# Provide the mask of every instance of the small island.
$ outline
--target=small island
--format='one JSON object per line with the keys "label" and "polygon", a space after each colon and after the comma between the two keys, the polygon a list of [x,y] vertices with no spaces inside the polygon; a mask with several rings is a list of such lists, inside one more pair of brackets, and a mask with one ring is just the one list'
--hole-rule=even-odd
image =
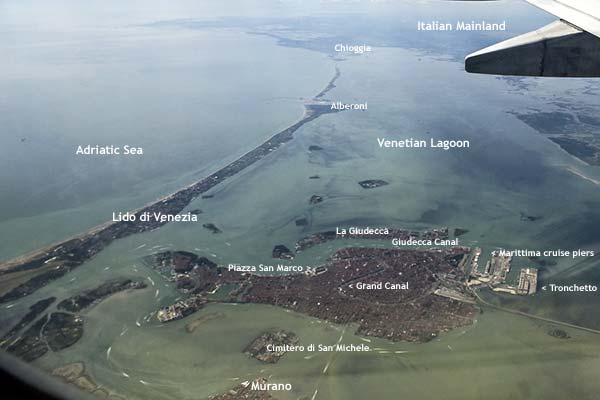
{"label": "small island", "polygon": [[[31,323],[57,299],[53,297],[40,300],[30,307],[30,311],[3,337],[0,346],[7,351],[26,361],[32,361],[44,355],[50,350],[56,352],[71,346],[82,338],[84,331],[84,319],[79,313],[97,304],[109,296],[118,292],[135,289],[142,289],[147,286],[144,282],[123,278],[108,281],[95,288],[85,291],[61,301],[56,308],[62,311],[45,314],[31,325]],[[25,332],[20,333],[24,328]]]}
{"label": "small island", "polygon": [[[282,356],[287,352],[280,347],[287,345],[294,345],[299,342],[295,333],[283,330],[265,332],[253,340],[244,350],[247,355],[265,363],[277,363]],[[280,346],[275,350],[268,350],[272,346]]]}
{"label": "small island", "polygon": [[537,221],[542,218],[542,216],[530,215],[523,212],[521,212],[520,215],[520,220],[524,222],[533,222]]}
{"label": "small island", "polygon": [[106,282],[95,288],[90,290],[84,291],[77,295],[66,299],[60,302],[57,307],[60,309],[74,313],[82,311],[82,310],[100,302],[105,298],[115,293],[131,289],[142,289],[148,286],[142,281],[134,281],[130,279],[115,279]]}
{"label": "small island", "polygon": [[215,267],[218,265],[205,257],[201,257],[193,253],[185,251],[165,251],[167,252],[158,253],[147,256],[143,258],[144,262],[153,266],[159,269],[161,273],[173,273],[177,274],[189,272],[196,266],[209,267]]}
{"label": "small island", "polygon": [[376,188],[390,184],[387,181],[378,179],[372,179],[370,180],[364,180],[357,183],[363,188],[368,189]]}
{"label": "small island", "polygon": [[290,260],[294,258],[294,253],[287,247],[284,245],[280,244],[275,246],[272,252],[272,256],[273,258],[286,259]]}
{"label": "small island", "polygon": [[213,234],[217,234],[223,232],[213,223],[206,223],[202,225],[204,228],[212,232]]}
{"label": "small island", "polygon": [[84,391],[96,395],[99,399],[116,400],[125,400],[125,398],[108,390],[106,387],[98,385],[90,376],[86,371],[85,364],[82,362],[76,362],[68,364],[56,368],[52,371],[52,375],[62,380],[67,383],[72,384]]}
{"label": "small island", "polygon": [[45,315],[27,329],[18,339],[7,346],[2,346],[9,352],[26,361],[32,361],[46,354],[49,350],[58,351],[68,347],[77,342],[83,336],[83,320],[81,316],[60,312],[51,313],[49,318]]}
{"label": "small island", "polygon": [[356,234],[350,233],[342,236],[337,234],[336,231],[326,231],[313,233],[303,238],[296,242],[295,247],[296,252],[300,252],[312,247],[329,241],[341,239],[354,239],[377,240],[407,239],[412,238],[425,240],[446,239],[449,237],[448,228],[444,227],[422,231],[418,231],[394,228],[388,228],[387,233],[377,234]]}
{"label": "small island", "polygon": [[2,340],[0,340],[0,346],[4,346],[4,345],[12,340],[16,339],[16,335],[44,312],[51,304],[55,302],[56,297],[50,297],[38,301],[28,308],[30,309],[13,328],[2,337]]}
{"label": "small island", "polygon": [[309,200],[309,204],[314,205],[315,205],[322,202],[323,201],[323,197],[319,195],[313,195]]}
{"label": "small island", "polygon": [[209,400],[275,400],[275,397],[271,396],[267,390],[258,390],[254,387],[262,387],[267,385],[267,379],[262,377],[249,381],[243,382],[234,388],[229,390],[225,393],[209,397]]}
{"label": "small island", "polygon": [[567,332],[561,329],[553,329],[549,331],[546,333],[551,336],[558,339],[570,339],[571,337]]}

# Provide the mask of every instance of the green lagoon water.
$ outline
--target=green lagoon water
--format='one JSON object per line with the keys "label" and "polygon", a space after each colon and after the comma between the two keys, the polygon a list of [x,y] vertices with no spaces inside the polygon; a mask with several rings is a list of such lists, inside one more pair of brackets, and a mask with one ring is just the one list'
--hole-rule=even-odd
{"label": "green lagoon water", "polygon": [[[492,248],[597,248],[600,239],[598,198],[600,187],[565,170],[571,166],[598,180],[600,172],[585,166],[519,120],[510,112],[543,108],[547,98],[559,97],[599,106],[594,94],[584,94],[587,81],[531,80],[525,97],[506,80],[465,74],[460,63],[414,50],[378,47],[372,53],[336,62],[322,53],[281,46],[272,38],[245,34],[235,30],[155,31],[140,28],[131,40],[119,42],[124,54],[93,73],[122,77],[108,87],[103,80],[76,80],[55,107],[69,113],[51,124],[38,116],[30,124],[50,124],[55,136],[35,125],[26,129],[15,119],[16,135],[33,139],[17,144],[2,136],[8,157],[1,162],[12,166],[25,153],[19,146],[60,137],[59,147],[39,152],[32,169],[59,158],[60,150],[84,140],[142,140],[148,155],[139,161],[106,160],[103,169],[63,159],[53,180],[35,173],[30,178],[2,175],[2,182],[17,184],[16,194],[38,188],[39,202],[34,197],[21,206],[22,215],[0,221],[3,238],[0,256],[3,260],[106,221],[111,209],[131,209],[191,182],[234,159],[301,116],[303,98],[311,98],[327,84],[337,64],[342,74],[328,98],[345,102],[369,102],[369,111],[325,115],[299,129],[290,143],[211,191],[213,198],[195,200],[187,209],[203,209],[199,223],[168,224],[154,231],[123,238],[74,271],[2,311],[3,328],[13,325],[33,301],[51,295],[63,298],[119,275],[148,279],[148,289],[113,296],[85,313],[85,336],[74,346],[34,362],[44,369],[82,360],[96,382],[132,399],[197,399],[220,393],[246,380],[265,375],[273,382],[290,382],[295,390],[275,395],[281,399],[398,399],[595,399],[600,388],[596,375],[600,367],[600,336],[568,328],[570,339],[561,341],[546,334],[551,325],[485,308],[472,326],[445,334],[428,344],[392,343],[370,337],[370,346],[380,349],[369,353],[288,353],[275,365],[265,365],[242,354],[243,347],[267,328],[294,330],[302,344],[366,343],[350,326],[336,326],[274,307],[253,305],[212,305],[183,320],[163,325],[148,318],[153,311],[174,301],[180,294],[140,260],[143,256],[168,249],[193,251],[221,263],[273,263],[271,248],[282,243],[290,247],[308,233],[352,225],[424,228],[445,226],[469,228],[461,243]],[[521,301],[533,312],[591,326],[598,323],[596,297],[579,297],[564,307],[557,298],[546,293]],[[450,151],[380,149],[376,138],[469,138],[471,149]],[[542,272],[543,281],[586,278],[598,282],[595,259],[574,267],[575,260],[558,259],[558,264]],[[150,40],[168,54],[154,70],[128,64],[133,58],[154,57],[154,48],[131,54],[138,42]],[[295,264],[320,265],[338,247],[350,244],[337,242],[310,249],[294,259]],[[214,311],[225,316],[203,323],[192,334],[185,331],[185,323]],[[390,185],[371,190],[361,189],[358,180],[385,179]],[[50,91],[60,87],[74,72],[56,69],[65,75],[38,89]],[[224,232],[214,235],[200,225],[213,222]],[[312,207],[307,202],[314,193],[324,196],[324,202]],[[544,216],[536,222],[521,222],[521,213]],[[24,97],[20,103],[44,110],[48,107]],[[18,197],[6,199],[4,210],[17,209]],[[306,217],[310,225],[298,228],[293,221]],[[89,111],[104,106],[106,119]],[[78,185],[85,187],[75,199],[69,195]],[[77,72],[85,76],[85,63],[79,60]],[[307,152],[312,144],[322,146],[324,151]],[[207,62],[206,57],[218,50],[219,58]],[[72,121],[79,113],[93,119]],[[0,114],[3,124],[15,117]],[[23,94],[27,88],[14,86],[13,91]],[[176,43],[190,53],[172,50]],[[113,101],[98,101],[118,92]]]}

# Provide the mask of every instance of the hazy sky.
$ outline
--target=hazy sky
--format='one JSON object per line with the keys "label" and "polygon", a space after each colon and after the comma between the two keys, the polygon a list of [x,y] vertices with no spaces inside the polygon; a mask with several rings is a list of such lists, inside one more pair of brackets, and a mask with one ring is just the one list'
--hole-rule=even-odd
{"label": "hazy sky", "polygon": [[209,0],[20,0],[0,0],[0,32],[15,29],[66,29],[149,22],[159,20],[186,18],[208,19],[225,16],[245,16],[249,17],[305,15],[309,14],[361,12],[383,13],[396,12],[400,14],[416,9],[431,9],[435,18],[435,11],[442,9],[458,16],[466,11],[487,12],[496,16],[521,16],[532,13],[527,10],[534,8],[522,0],[508,0],[478,3],[470,2],[452,2],[440,0]]}

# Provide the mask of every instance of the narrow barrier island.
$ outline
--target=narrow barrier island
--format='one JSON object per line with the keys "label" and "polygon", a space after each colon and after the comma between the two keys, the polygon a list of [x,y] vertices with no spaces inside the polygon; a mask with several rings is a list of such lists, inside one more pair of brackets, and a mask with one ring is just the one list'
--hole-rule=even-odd
{"label": "narrow barrier island", "polygon": [[[199,181],[142,208],[131,212],[136,216],[135,221],[108,222],[79,235],[4,263],[0,265],[0,303],[10,302],[30,294],[54,280],[59,278],[97,254],[115,240],[134,234],[153,230],[169,222],[172,216],[177,216],[192,201],[207,191],[255,163],[293,139],[293,135],[300,127],[324,114],[340,112],[331,108],[329,103],[321,98],[336,85],[332,84],[339,76],[339,70],[336,69],[336,74],[325,89],[316,96],[311,104],[304,104],[305,110],[303,117],[297,122],[272,136],[263,143],[231,163]],[[167,216],[170,218],[151,218],[140,221],[142,214]],[[19,274],[19,279],[12,279],[15,273]]]}

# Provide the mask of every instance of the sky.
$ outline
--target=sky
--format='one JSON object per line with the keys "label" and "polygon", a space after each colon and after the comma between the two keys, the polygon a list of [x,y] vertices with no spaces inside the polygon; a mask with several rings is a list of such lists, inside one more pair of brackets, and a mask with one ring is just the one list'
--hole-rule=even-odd
{"label": "sky", "polygon": [[492,15],[524,15],[531,6],[520,0],[506,0],[495,2],[453,2],[440,0],[210,0],[55,0],[0,0],[0,33],[15,29],[42,29],[63,30],[87,28],[110,25],[144,23],[160,20],[187,18],[205,19],[232,16],[260,17],[271,16],[291,16],[328,13],[341,13],[364,12],[386,14],[390,12],[406,13],[413,8],[422,8],[434,10],[442,8],[459,15],[467,10],[480,11],[487,11]]}

